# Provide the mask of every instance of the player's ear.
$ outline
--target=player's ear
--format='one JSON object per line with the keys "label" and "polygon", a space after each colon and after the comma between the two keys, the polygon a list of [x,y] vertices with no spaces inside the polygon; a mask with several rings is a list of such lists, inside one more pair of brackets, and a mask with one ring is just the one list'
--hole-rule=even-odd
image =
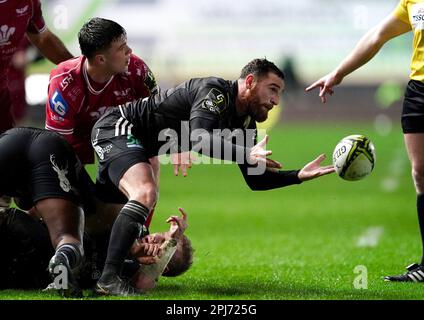
{"label": "player's ear", "polygon": [[253,85],[255,79],[253,74],[248,74],[245,79],[245,84],[247,89],[251,89]]}
{"label": "player's ear", "polygon": [[105,58],[103,54],[98,54],[94,57],[95,63],[101,64],[105,63],[106,59],[105,61]]}

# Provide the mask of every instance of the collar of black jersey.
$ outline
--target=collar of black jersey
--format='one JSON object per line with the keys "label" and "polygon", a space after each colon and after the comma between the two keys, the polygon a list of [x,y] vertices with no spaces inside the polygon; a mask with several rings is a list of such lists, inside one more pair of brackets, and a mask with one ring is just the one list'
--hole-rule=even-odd
{"label": "collar of black jersey", "polygon": [[246,128],[246,124],[250,123],[251,119],[250,115],[238,116],[236,108],[236,101],[238,93],[238,82],[239,81],[235,80],[231,82],[231,86],[232,90],[231,92],[232,96],[231,98],[233,103],[232,103],[234,107],[233,114],[231,118],[231,125],[233,126],[233,130],[235,128]]}

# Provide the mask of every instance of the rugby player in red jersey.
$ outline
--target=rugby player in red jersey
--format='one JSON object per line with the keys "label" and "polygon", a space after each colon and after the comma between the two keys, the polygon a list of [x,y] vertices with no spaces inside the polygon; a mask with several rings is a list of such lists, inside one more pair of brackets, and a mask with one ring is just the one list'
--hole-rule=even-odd
{"label": "rugby player in red jersey", "polygon": [[[82,55],[59,64],[57,68],[51,71],[46,108],[46,129],[60,133],[73,147],[82,163],[89,164],[94,162],[94,156],[90,138],[92,126],[109,107],[122,104],[157,93],[158,89],[154,75],[144,61],[133,53],[128,45],[126,31],[122,26],[111,20],[95,17],[84,24],[79,32],[78,37]],[[157,157],[152,157],[150,161],[156,178],[156,187],[159,183],[159,163]],[[97,196],[107,203],[109,199],[102,198],[103,191],[99,190]],[[149,226],[153,211],[145,225]],[[126,203],[126,199],[122,197],[122,203]],[[103,152],[109,152],[106,148]]]}
{"label": "rugby player in red jersey", "polygon": [[60,40],[47,27],[43,18],[40,1],[38,0],[0,0],[0,99],[0,132],[4,132],[14,126],[14,121],[11,112],[12,103],[8,86],[8,78],[7,76],[13,55],[19,49],[21,42],[25,36],[38,48],[43,55],[51,61],[56,64],[73,57]]}

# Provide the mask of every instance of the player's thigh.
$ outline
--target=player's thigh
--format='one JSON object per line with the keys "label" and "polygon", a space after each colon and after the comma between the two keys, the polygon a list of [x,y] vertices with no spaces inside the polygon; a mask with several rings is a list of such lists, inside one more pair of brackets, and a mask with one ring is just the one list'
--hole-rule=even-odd
{"label": "player's thigh", "polygon": [[56,198],[47,198],[36,202],[35,206],[48,228],[52,244],[56,247],[62,243],[65,239],[67,243],[76,243],[81,242],[84,228],[84,220],[83,211],[74,203],[66,199]]}
{"label": "player's thigh", "polygon": [[155,202],[156,200],[156,180],[154,175],[154,171],[150,163],[145,162],[141,162],[135,164],[128,169],[124,174],[120,180],[119,184],[119,188],[122,192],[126,194],[129,199],[137,199],[145,197],[151,198],[148,200]]}
{"label": "player's thigh", "polygon": [[[110,129],[102,129],[98,135],[96,135],[97,139],[93,144],[98,156],[99,162],[96,186],[99,190],[109,190],[108,193],[113,194],[112,185],[128,198],[134,194],[133,190],[146,185],[146,183],[155,183],[154,172],[149,161],[149,156],[146,149],[142,146],[140,141],[131,136],[125,134],[116,136],[110,132]],[[116,197],[110,201],[120,203]],[[137,140],[137,146],[133,143]]]}
{"label": "player's thigh", "polygon": [[29,179],[32,192],[32,198],[34,203],[47,198],[59,198],[78,203],[80,194],[77,181],[77,168],[79,168],[79,164],[74,152],[70,146],[57,134],[48,132],[39,136],[32,144],[28,152],[28,157],[30,169],[30,174]]}
{"label": "player's thigh", "polygon": [[424,133],[408,133],[404,134],[404,138],[406,147],[408,154],[410,160],[414,171],[420,173],[418,174],[424,175]]}
{"label": "player's thigh", "polygon": [[413,80],[409,81],[405,91],[402,113],[402,128],[404,135],[405,144],[407,149],[408,155],[412,164],[414,172],[420,172],[424,173],[424,83],[418,81]]}

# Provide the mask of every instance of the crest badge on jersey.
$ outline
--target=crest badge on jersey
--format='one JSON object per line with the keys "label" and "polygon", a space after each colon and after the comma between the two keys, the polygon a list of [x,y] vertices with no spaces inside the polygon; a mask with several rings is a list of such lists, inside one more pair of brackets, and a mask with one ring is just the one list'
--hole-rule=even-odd
{"label": "crest badge on jersey", "polygon": [[204,100],[202,104],[202,108],[216,114],[221,114],[226,108],[226,102],[224,94],[216,88],[212,88],[207,95]]}
{"label": "crest badge on jersey", "polygon": [[0,26],[0,48],[1,46],[10,45],[11,43],[10,38],[14,33],[16,29],[15,27],[10,27],[7,25],[4,25]]}
{"label": "crest badge on jersey", "polygon": [[50,107],[53,112],[61,117],[63,117],[67,114],[68,110],[68,105],[59,90],[56,90],[52,96],[50,100]]}

